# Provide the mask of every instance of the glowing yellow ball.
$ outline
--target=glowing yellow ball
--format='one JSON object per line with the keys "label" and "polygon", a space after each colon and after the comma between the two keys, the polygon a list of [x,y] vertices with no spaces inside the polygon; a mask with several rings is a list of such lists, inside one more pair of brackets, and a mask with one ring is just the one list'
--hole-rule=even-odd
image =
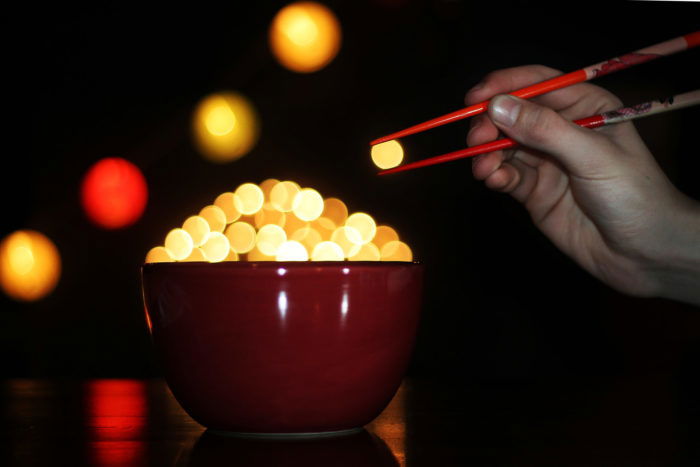
{"label": "glowing yellow ball", "polygon": [[207,262],[208,260],[203,251],[201,247],[197,247],[192,249],[192,251],[188,257],[181,261],[186,262]]}
{"label": "glowing yellow ball", "polygon": [[188,257],[191,253],[194,246],[191,236],[184,230],[180,228],[177,228],[170,231],[166,237],[164,244],[164,246],[175,260],[181,261]]}
{"label": "glowing yellow ball", "polygon": [[228,227],[225,234],[229,241],[232,250],[240,254],[247,253],[251,251],[256,246],[256,232],[253,226],[245,222],[240,221],[234,223]]}
{"label": "glowing yellow ball", "polygon": [[357,230],[352,227],[343,226],[338,228],[331,234],[331,241],[340,246],[344,254],[344,258],[348,258],[354,256],[360,250],[362,242],[362,236]]}
{"label": "glowing yellow ball", "polygon": [[275,256],[266,255],[263,253],[256,247],[248,253],[247,258],[248,261],[274,261],[276,260]]}
{"label": "glowing yellow ball", "polygon": [[0,284],[7,295],[17,300],[24,301],[34,301],[42,298],[53,290],[60,276],[61,270],[61,262],[59,252],[53,243],[45,236],[38,232],[30,230],[21,230],[8,235],[0,244]]}
{"label": "glowing yellow ball", "polygon": [[379,261],[381,257],[379,248],[372,243],[367,243],[362,245],[358,252],[354,255],[348,258],[351,261]]}
{"label": "glowing yellow ball", "polygon": [[276,258],[277,261],[306,261],[310,258],[307,251],[303,244],[293,240],[289,240],[281,244],[277,251]]}
{"label": "glowing yellow ball", "polygon": [[395,140],[391,140],[386,142],[373,146],[371,150],[371,157],[376,166],[382,169],[389,169],[397,166],[402,162],[404,155],[403,149],[399,142]]}
{"label": "glowing yellow ball", "polygon": [[390,241],[383,246],[380,251],[381,261],[400,261],[409,262],[413,260],[412,252],[409,246],[403,242],[399,241]]}
{"label": "glowing yellow ball", "polygon": [[236,208],[241,214],[248,215],[252,215],[259,211],[262,207],[264,202],[264,194],[260,187],[252,183],[244,183],[237,188],[234,194],[234,204]]}
{"label": "glowing yellow ball", "polygon": [[381,225],[377,227],[375,235],[372,241],[377,247],[381,249],[385,244],[391,241],[399,240],[398,233],[391,226]]}
{"label": "glowing yellow ball", "polygon": [[281,212],[275,209],[270,203],[266,203],[254,216],[254,220],[256,228],[260,228],[267,224],[275,224],[284,228],[286,223],[287,213]]}
{"label": "glowing yellow ball", "polygon": [[235,197],[234,193],[229,192],[223,193],[216,198],[214,205],[222,209],[226,217],[226,223],[229,224],[235,221],[241,217],[241,213],[236,207]]}
{"label": "glowing yellow ball", "polygon": [[201,247],[204,257],[211,262],[221,262],[228,256],[230,249],[230,244],[228,238],[223,234],[219,232],[212,232],[205,243]]}
{"label": "glowing yellow ball", "polygon": [[313,2],[295,2],[281,9],[275,17],[271,25],[269,33],[270,46],[275,57],[282,65],[292,71],[303,73],[310,73],[321,69],[331,62],[338,52],[341,44],[341,30],[340,25],[333,12],[323,5]]}
{"label": "glowing yellow ball", "polygon": [[285,231],[280,227],[274,224],[269,224],[262,227],[257,233],[256,246],[264,255],[275,257],[279,248],[287,239]]}
{"label": "glowing yellow ball", "polygon": [[193,132],[195,144],[202,155],[211,161],[219,163],[225,163],[240,158],[251,150],[257,142],[259,134],[259,121],[256,111],[250,102],[240,94],[229,92],[213,94],[202,99],[195,110],[193,118]]}
{"label": "glowing yellow ball", "polygon": [[299,185],[291,181],[284,181],[275,185],[270,192],[270,201],[274,208],[282,212],[288,212],[292,211],[295,197],[301,191]]}
{"label": "glowing yellow ball", "polygon": [[354,243],[361,244],[365,244],[372,241],[376,233],[376,224],[372,217],[365,213],[358,212],[360,213],[355,213],[349,216],[345,223],[346,227],[352,228],[359,234],[359,238],[349,238]]}
{"label": "glowing yellow ball", "polygon": [[334,228],[344,224],[348,216],[348,211],[347,207],[343,201],[337,198],[328,198],[324,200],[324,209],[321,216],[328,219],[334,223]]}
{"label": "glowing yellow ball", "polygon": [[169,262],[173,262],[175,261],[171,254],[168,250],[161,246],[157,246],[152,248],[147,254],[145,260],[146,263]]}
{"label": "glowing yellow ball", "polygon": [[324,204],[322,196],[315,190],[311,188],[304,188],[295,196],[292,207],[292,210],[298,218],[304,221],[312,221],[318,218],[324,210]]}
{"label": "glowing yellow ball", "polygon": [[200,246],[207,240],[211,230],[208,222],[202,216],[190,216],[183,224],[182,228],[189,234],[192,239],[194,248]]}
{"label": "glowing yellow ball", "polygon": [[329,241],[324,241],[317,244],[313,250],[311,257],[311,261],[343,261],[344,257],[343,249],[336,243]]}
{"label": "glowing yellow ball", "polygon": [[200,211],[199,216],[203,218],[209,225],[210,230],[213,232],[223,232],[226,225],[227,218],[225,212],[219,207],[214,205],[210,205],[205,207]]}

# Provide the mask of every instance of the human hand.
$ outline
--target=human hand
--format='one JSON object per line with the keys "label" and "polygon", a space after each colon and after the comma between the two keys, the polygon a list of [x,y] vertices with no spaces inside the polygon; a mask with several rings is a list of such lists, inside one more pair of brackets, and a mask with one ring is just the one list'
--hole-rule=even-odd
{"label": "human hand", "polygon": [[700,209],[699,204],[680,193],[668,180],[630,122],[588,130],[569,121],[622,107],[621,101],[603,88],[584,83],[558,90],[527,101],[510,96],[497,96],[561,74],[558,70],[536,65],[494,71],[466,95],[466,104],[471,105],[492,98],[487,115],[479,115],[474,119],[466,141],[470,147],[496,139],[501,132],[520,143],[522,147],[481,155],[473,160],[472,170],[475,177],[494,190],[508,193],[525,206],[537,227],[560,249],[593,275],[622,292],[640,296],[665,296],[700,304]]}

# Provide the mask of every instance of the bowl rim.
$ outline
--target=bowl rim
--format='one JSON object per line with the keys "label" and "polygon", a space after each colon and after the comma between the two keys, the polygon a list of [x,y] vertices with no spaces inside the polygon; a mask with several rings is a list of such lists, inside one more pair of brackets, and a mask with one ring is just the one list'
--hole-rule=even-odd
{"label": "bowl rim", "polygon": [[419,261],[311,261],[225,261],[213,263],[200,261],[178,262],[164,262],[142,263],[140,267],[143,270],[157,268],[192,268],[196,267],[219,268],[250,269],[266,269],[291,268],[295,269],[316,268],[328,268],[337,269],[359,267],[372,267],[377,268],[396,267],[400,266],[407,267],[422,267],[423,263]]}

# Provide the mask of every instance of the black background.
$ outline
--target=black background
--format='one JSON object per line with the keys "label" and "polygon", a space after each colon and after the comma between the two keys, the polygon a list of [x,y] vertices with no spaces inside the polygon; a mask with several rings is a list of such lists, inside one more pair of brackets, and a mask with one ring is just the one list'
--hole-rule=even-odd
{"label": "black background", "polygon": [[[665,300],[628,298],[602,285],[557,251],[531,224],[525,210],[508,196],[491,192],[472,179],[470,162],[461,161],[379,179],[368,155],[368,142],[376,137],[461,107],[465,92],[491,70],[538,62],[567,72],[698,29],[700,4],[667,2],[599,3],[562,2],[532,6],[529,2],[403,1],[328,2],[344,28],[341,53],[327,68],[312,74],[296,74],[278,66],[267,46],[267,27],[283,2],[251,2],[152,9],[116,4],[76,8],[8,10],[3,28],[6,122],[1,173],[2,237],[19,228],[32,228],[47,234],[62,254],[63,272],[56,290],[40,302],[25,304],[0,296],[0,377],[143,377],[159,375],[144,322],[137,269],[149,247],[161,243],[166,232],[223,192],[249,181],[258,183],[267,178],[290,179],[345,201],[351,210],[363,210],[397,229],[428,269],[423,320],[410,373],[416,377],[500,381],[630,373],[670,372],[693,378],[700,363],[700,313],[697,308]],[[189,119],[198,99],[211,92],[231,89],[251,98],[262,118],[262,139],[249,155],[229,165],[212,165],[197,154],[189,137]],[[141,168],[149,184],[149,203],[143,216],[132,228],[104,232],[90,224],[81,211],[78,194],[81,178],[91,164],[107,156],[125,157]],[[700,113],[695,107],[636,122],[639,131],[672,181],[687,194],[699,200],[697,134]],[[642,65],[596,81],[631,104],[697,88],[699,55],[697,49]],[[409,161],[464,147],[467,123],[461,122],[403,140]]]}

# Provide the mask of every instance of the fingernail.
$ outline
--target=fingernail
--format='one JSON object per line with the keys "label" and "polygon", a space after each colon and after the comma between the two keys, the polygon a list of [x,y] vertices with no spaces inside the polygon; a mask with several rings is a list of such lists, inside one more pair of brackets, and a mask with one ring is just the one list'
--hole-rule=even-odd
{"label": "fingernail", "polygon": [[521,103],[516,98],[509,96],[501,95],[493,98],[490,104],[492,118],[497,122],[508,127],[513,126],[518,117],[521,107]]}

